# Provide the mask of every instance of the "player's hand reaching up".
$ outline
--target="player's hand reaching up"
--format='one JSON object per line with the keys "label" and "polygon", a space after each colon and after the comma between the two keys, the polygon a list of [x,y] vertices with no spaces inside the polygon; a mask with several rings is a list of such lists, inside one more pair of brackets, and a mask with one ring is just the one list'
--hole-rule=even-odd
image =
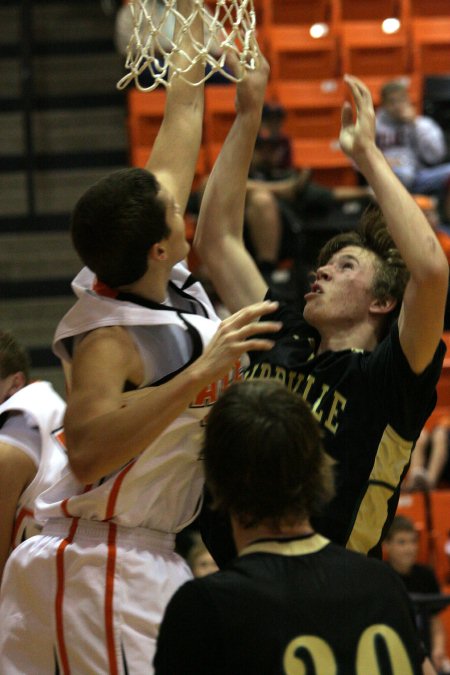
{"label": "player's hand reaching up", "polygon": [[278,308],[278,302],[263,301],[244,308],[224,320],[202,355],[191,367],[195,370],[198,378],[206,382],[210,382],[224,376],[244,353],[250,351],[269,351],[275,343],[266,337],[259,339],[259,335],[278,332],[282,326],[281,322],[275,321],[258,321],[260,317],[271,313]]}
{"label": "player's hand reaching up", "polygon": [[353,119],[353,111],[350,102],[345,102],[342,109],[342,116],[340,136],[339,139],[341,148],[346,155],[357,162],[360,155],[368,150],[371,146],[375,146],[375,113],[371,95],[369,90],[363,82],[354,76],[345,75],[344,79],[351,91],[356,110],[356,120]]}
{"label": "player's hand reaching up", "polygon": [[[267,61],[261,52],[259,52],[254,71],[246,69],[243,80],[238,82],[236,88],[236,112],[239,114],[250,112],[254,112],[260,113],[263,105],[270,69]],[[236,74],[240,73],[242,67],[235,55],[231,53],[227,61],[232,69]]]}

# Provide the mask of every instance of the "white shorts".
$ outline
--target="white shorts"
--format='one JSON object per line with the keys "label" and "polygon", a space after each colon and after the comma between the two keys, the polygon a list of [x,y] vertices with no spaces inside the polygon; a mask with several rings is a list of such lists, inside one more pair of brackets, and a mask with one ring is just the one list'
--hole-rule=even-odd
{"label": "white shorts", "polygon": [[57,671],[63,675],[126,675],[151,674],[157,635],[164,609],[176,589],[192,576],[186,562],[174,552],[174,535],[138,528],[132,529],[101,522],[72,519],[61,519],[46,525],[41,535],[30,538],[13,551],[5,568],[0,599],[0,674],[5,675],[48,675]]}

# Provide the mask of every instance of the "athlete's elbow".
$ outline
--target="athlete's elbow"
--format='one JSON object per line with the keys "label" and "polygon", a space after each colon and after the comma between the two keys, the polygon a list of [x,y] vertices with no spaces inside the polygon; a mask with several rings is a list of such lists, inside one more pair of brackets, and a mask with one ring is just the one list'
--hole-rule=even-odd
{"label": "athlete's elbow", "polygon": [[90,447],[89,443],[86,439],[78,438],[76,434],[66,434],[68,461],[73,474],[80,483],[87,485],[97,481],[102,477],[99,473],[94,460],[95,454]]}

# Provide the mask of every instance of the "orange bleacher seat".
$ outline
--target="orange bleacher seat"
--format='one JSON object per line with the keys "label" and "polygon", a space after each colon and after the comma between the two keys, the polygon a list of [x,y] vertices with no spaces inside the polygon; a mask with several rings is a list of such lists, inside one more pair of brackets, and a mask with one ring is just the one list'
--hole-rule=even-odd
{"label": "orange bleacher seat", "polygon": [[293,163],[298,168],[310,167],[313,171],[313,179],[320,183],[330,186],[343,185],[357,185],[357,175],[351,162],[341,150],[339,146],[337,138],[313,138],[309,139],[293,139]]}
{"label": "orange bleacher seat", "polygon": [[224,141],[236,115],[235,104],[236,90],[234,86],[225,84],[223,85],[211,85],[205,89],[205,134],[208,142]]}
{"label": "orange bleacher seat", "polygon": [[212,85],[205,88],[204,138],[207,157],[208,168],[211,169],[236,115],[235,105],[236,89],[234,86],[226,85]]}
{"label": "orange bleacher seat", "polygon": [[313,2],[303,2],[299,0],[262,0],[263,4],[264,20],[266,25],[273,26],[278,24],[291,25],[299,25],[303,24],[309,26],[315,23],[333,23],[338,5],[337,0],[316,0]]}
{"label": "orange bleacher seat", "polygon": [[450,410],[450,358],[446,356],[440,377],[437,386],[437,405],[441,407],[447,406]]}
{"label": "orange bleacher seat", "polygon": [[448,538],[450,527],[450,490],[433,490],[431,494],[432,514],[433,530],[435,534],[435,555],[434,568],[440,584],[448,583],[448,576],[450,572],[450,562],[445,552],[445,544]]}
{"label": "orange bleacher seat", "polygon": [[308,26],[278,26],[272,28],[268,36],[268,50],[267,54],[271,67],[272,80],[304,80],[331,79],[337,76],[339,71],[337,40],[336,36],[332,31],[321,38],[316,39],[311,37]]}
{"label": "orange bleacher seat", "polygon": [[128,124],[130,143],[132,147],[141,145],[148,146],[152,146],[160,127],[164,112],[166,97],[166,93],[165,89],[157,89],[151,92],[143,92],[134,88],[130,88],[127,96],[128,110]]}
{"label": "orange bleacher seat", "polygon": [[411,21],[411,28],[413,52],[413,66],[415,70],[423,74],[429,74],[450,73],[450,17],[447,11],[447,16],[441,17],[413,18]]}
{"label": "orange bleacher seat", "polygon": [[352,74],[360,77],[390,75],[394,73],[410,73],[410,56],[408,34],[404,27],[394,34],[387,34],[383,32],[379,21],[372,21],[362,22],[350,21],[341,23],[341,60],[343,72]]}
{"label": "orange bleacher seat", "polygon": [[450,12],[448,0],[409,0],[411,17],[430,16],[435,16],[448,17]]}
{"label": "orange bleacher seat", "polygon": [[408,8],[408,4],[403,0],[374,0],[340,0],[340,19],[343,21],[364,21],[383,20],[387,18],[394,17],[401,19],[405,18]]}
{"label": "orange bleacher seat", "polygon": [[342,80],[310,80],[312,81],[290,82],[278,81],[273,84],[273,93],[278,102],[282,105],[286,112],[284,127],[286,133],[294,139],[299,138],[324,137],[329,138],[338,135],[340,127],[341,108],[345,98],[345,86]]}

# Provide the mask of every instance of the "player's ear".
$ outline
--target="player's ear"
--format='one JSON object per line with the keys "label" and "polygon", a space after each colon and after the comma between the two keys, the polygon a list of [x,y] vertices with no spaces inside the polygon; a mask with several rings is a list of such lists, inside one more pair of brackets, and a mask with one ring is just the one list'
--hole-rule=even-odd
{"label": "player's ear", "polygon": [[163,261],[167,260],[167,252],[164,240],[161,241],[154,244],[150,247],[148,256],[149,260],[158,261]]}
{"label": "player's ear", "polygon": [[374,314],[387,314],[391,312],[395,308],[397,304],[397,300],[393,297],[389,297],[384,299],[380,299],[374,298],[370,304],[369,311]]}
{"label": "player's ear", "polygon": [[9,376],[9,381],[7,389],[5,393],[5,400],[9,398],[18,391],[24,387],[25,387],[27,383],[25,375],[22,371],[17,371],[19,372],[14,373]]}

